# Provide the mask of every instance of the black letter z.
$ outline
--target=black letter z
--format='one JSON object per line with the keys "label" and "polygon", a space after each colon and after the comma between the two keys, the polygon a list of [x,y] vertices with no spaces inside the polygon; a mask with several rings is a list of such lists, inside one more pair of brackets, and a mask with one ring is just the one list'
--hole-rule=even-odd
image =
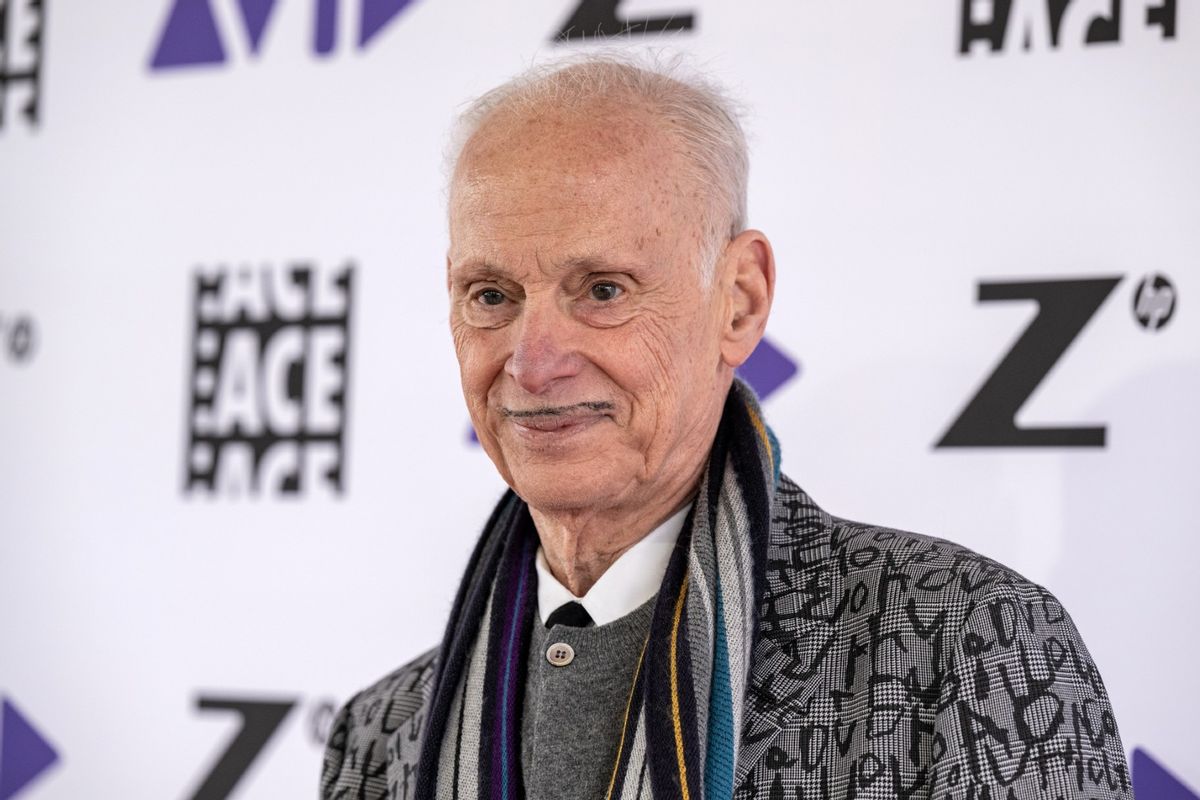
{"label": "black letter z", "polygon": [[242,716],[242,727],[192,796],[190,800],[222,800],[226,799],[295,705],[292,701],[277,702],[249,701],[200,697],[198,701],[198,708],[203,710],[212,709],[235,711]]}
{"label": "black letter z", "polygon": [[1015,415],[1121,280],[1119,276],[1091,279],[979,284],[979,302],[1006,300],[1035,300],[1039,306],[1039,313],[966,406],[935,447],[1104,447],[1106,432],[1105,427],[1056,427],[1018,428],[1014,420]]}
{"label": "black letter z", "polygon": [[619,17],[618,8],[621,0],[578,0],[576,7],[551,40],[558,42],[575,39],[601,38],[621,35],[655,33],[669,31],[692,30],[695,25],[695,15],[691,13],[677,16],[627,20]]}

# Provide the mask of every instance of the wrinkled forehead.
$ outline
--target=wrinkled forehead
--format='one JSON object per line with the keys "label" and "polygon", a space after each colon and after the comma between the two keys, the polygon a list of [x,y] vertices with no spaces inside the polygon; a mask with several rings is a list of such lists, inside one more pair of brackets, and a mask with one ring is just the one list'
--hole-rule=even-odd
{"label": "wrinkled forehead", "polygon": [[451,253],[490,248],[496,241],[536,240],[540,247],[551,247],[556,240],[569,249],[581,244],[629,240],[644,245],[650,237],[670,247],[700,228],[699,192],[688,190],[676,136],[654,116],[631,109],[600,106],[588,109],[511,113],[489,121],[466,143],[455,170],[450,197]]}
{"label": "wrinkled forehead", "polygon": [[619,183],[630,193],[650,192],[669,201],[683,192],[680,149],[677,137],[662,120],[647,111],[607,101],[585,108],[559,108],[499,109],[491,114],[464,146],[452,176],[450,200],[452,217],[458,204],[466,204],[475,214],[492,210],[478,205],[489,199],[481,190],[509,187],[514,191],[541,191],[583,196],[592,188]]}

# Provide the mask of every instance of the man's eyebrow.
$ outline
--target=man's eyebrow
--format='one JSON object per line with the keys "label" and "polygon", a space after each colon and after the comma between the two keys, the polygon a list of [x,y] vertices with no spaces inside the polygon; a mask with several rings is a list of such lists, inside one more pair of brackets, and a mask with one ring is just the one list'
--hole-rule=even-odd
{"label": "man's eyebrow", "polygon": [[579,271],[606,271],[611,269],[611,264],[603,259],[603,257],[594,255],[580,255],[567,258],[561,264],[562,270]]}
{"label": "man's eyebrow", "polygon": [[467,262],[462,264],[451,263],[448,272],[452,280],[465,281],[496,279],[508,277],[508,272],[490,262]]}
{"label": "man's eyebrow", "polygon": [[[565,272],[607,272],[638,271],[648,267],[644,263],[626,261],[614,262],[601,255],[588,254],[567,257],[557,267]],[[458,264],[451,263],[448,272],[452,279],[462,281],[470,280],[511,279],[509,271],[491,262],[483,261],[468,261]]]}
{"label": "man's eyebrow", "polygon": [[567,258],[562,263],[563,271],[610,272],[620,272],[632,270],[637,271],[645,268],[647,266],[639,262],[623,261],[615,262],[600,255],[580,255]]}

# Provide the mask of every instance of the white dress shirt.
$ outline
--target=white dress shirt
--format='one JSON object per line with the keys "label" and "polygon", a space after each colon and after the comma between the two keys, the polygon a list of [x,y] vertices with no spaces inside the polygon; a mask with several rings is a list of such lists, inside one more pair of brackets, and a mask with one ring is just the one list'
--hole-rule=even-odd
{"label": "white dress shirt", "polygon": [[536,557],[536,568],[538,580],[538,612],[543,624],[552,612],[565,603],[575,601],[583,606],[597,626],[606,624],[627,615],[641,606],[658,592],[673,550],[692,504],[689,503],[625,552],[606,570],[583,597],[576,597],[554,577],[547,563],[543,549],[539,546]]}

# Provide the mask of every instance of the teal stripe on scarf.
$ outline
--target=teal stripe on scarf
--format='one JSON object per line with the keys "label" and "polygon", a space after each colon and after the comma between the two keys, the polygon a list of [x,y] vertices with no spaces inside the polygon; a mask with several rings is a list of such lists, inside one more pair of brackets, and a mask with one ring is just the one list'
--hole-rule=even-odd
{"label": "teal stripe on scarf", "polygon": [[733,796],[733,782],[735,766],[735,733],[733,729],[732,692],[725,628],[725,617],[721,586],[718,573],[718,584],[714,592],[715,600],[715,655],[709,706],[708,739],[705,767],[705,796],[709,798],[724,798]]}

